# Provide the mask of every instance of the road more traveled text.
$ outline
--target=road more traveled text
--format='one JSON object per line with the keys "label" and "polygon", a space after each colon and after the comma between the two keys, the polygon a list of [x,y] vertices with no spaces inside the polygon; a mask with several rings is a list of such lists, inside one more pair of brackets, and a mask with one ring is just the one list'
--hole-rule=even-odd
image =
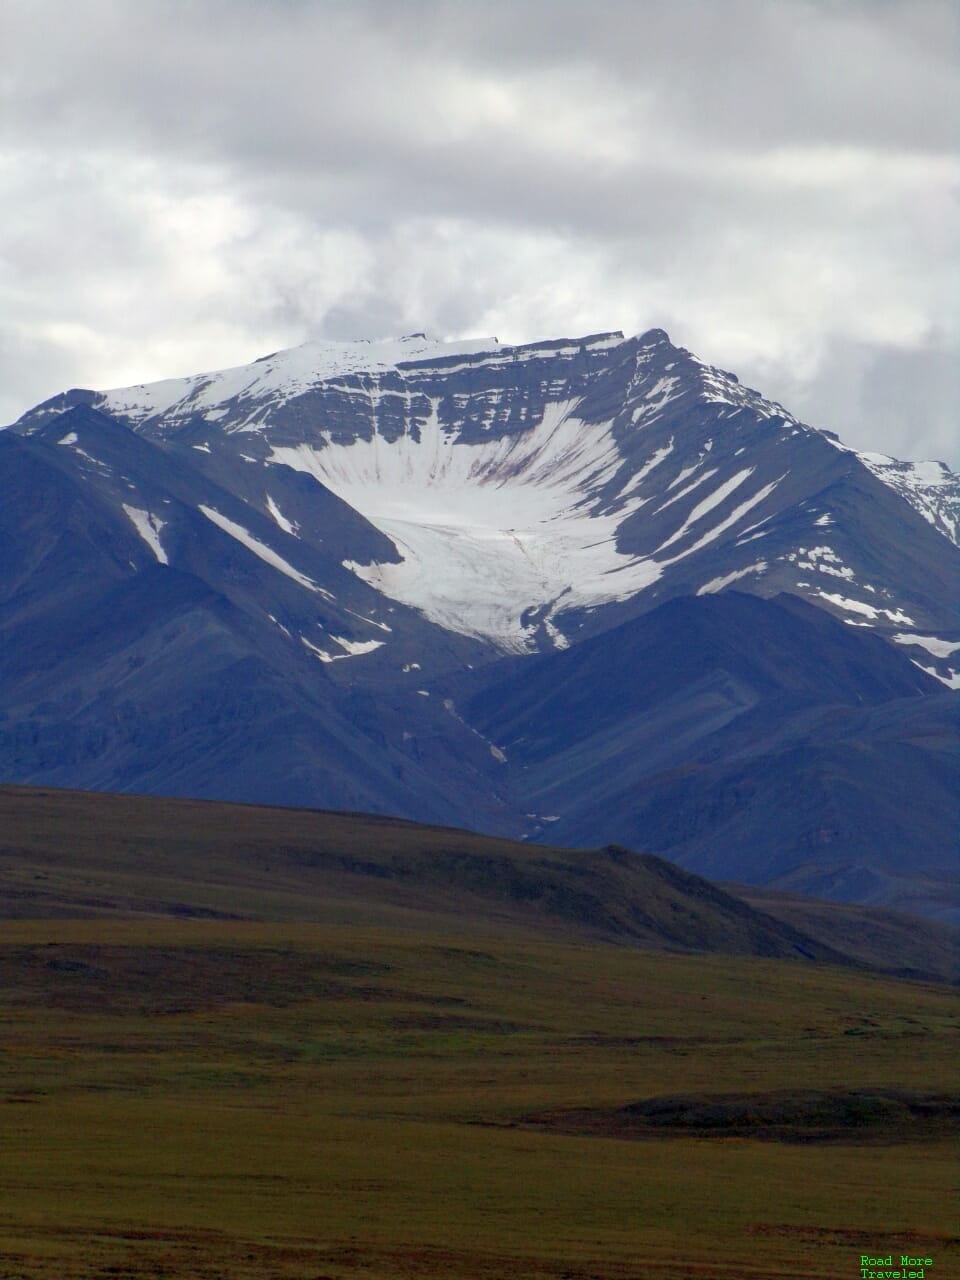
{"label": "road more traveled text", "polygon": [[898,1268],[894,1262],[893,1255],[882,1257],[872,1257],[868,1255],[860,1255],[860,1267],[862,1280],[925,1280],[925,1267],[933,1265],[933,1258],[907,1255],[900,1255]]}

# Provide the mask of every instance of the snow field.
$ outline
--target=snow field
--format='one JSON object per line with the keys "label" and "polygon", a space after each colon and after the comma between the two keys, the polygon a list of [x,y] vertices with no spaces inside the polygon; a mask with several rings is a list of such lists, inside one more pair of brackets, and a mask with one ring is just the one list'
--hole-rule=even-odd
{"label": "snow field", "polygon": [[[620,524],[646,501],[633,495],[639,483],[672,452],[672,443],[655,451],[622,489],[617,514],[600,514],[601,491],[622,467],[623,458],[612,433],[612,423],[587,424],[576,416],[577,400],[549,403],[541,420],[524,432],[467,445],[441,427],[436,400],[427,419],[419,423],[419,442],[408,433],[391,443],[379,435],[340,446],[323,433],[320,445],[274,446],[267,461],[307,472],[336,493],[392,540],[403,559],[398,564],[345,562],[345,566],[384,594],[418,609],[447,629],[495,641],[505,652],[531,649],[539,624],[560,648],[567,642],[556,622],[562,612],[627,599],[656,582],[666,567],[720,536],[772,491],[778,481],[763,487],[718,524],[704,529],[707,515],[753,474],[749,467],[704,497],[678,531],[649,558],[619,553],[615,539]],[[667,560],[657,556],[684,536],[695,522],[704,531],[694,545]],[[540,613],[537,624],[524,623],[523,616],[532,608]]]}

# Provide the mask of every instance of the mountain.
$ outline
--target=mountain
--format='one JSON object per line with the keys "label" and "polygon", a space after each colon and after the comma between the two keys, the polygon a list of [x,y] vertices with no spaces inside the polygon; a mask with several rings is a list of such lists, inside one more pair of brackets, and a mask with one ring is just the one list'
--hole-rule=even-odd
{"label": "mountain", "polygon": [[[467,719],[501,746],[523,780],[522,792],[533,810],[552,819],[541,828],[550,839],[582,846],[596,828],[620,843],[667,854],[685,866],[717,879],[734,874],[745,881],[849,900],[901,903],[913,894],[919,876],[952,881],[956,868],[952,852],[960,819],[956,761],[956,694],[945,691],[878,636],[852,632],[825,613],[786,593],[769,601],[731,591],[704,598],[675,598],[650,613],[555,656],[530,659],[505,676],[493,667],[464,705]],[[944,908],[927,889],[929,911]]]}
{"label": "mountain", "polygon": [[[846,449],[835,438],[797,422],[786,410],[739,384],[734,375],[707,367],[656,330],[629,340],[615,333],[511,348],[489,343],[435,344],[418,335],[389,344],[312,343],[238,369],[105,393],[71,391],[26,414],[15,429],[34,434],[69,406],[85,404],[109,414],[260,511],[267,521],[314,552],[330,531],[317,522],[311,499],[318,486],[340,497],[382,534],[342,539],[355,575],[454,631],[518,651],[554,647],[610,625],[611,608],[619,620],[673,595],[716,591],[733,582],[765,596],[791,590],[848,620],[903,631],[960,626],[955,558],[943,560],[938,533],[956,529],[960,482],[939,464],[902,464]],[[319,483],[292,488],[291,469]],[[64,430],[58,439],[81,454],[85,447]]]}
{"label": "mountain", "polygon": [[909,464],[853,451],[653,331],[630,339],[614,333],[511,347],[489,341],[441,344],[418,334],[389,343],[310,343],[236,369],[108,392],[72,390],[45,402],[0,435],[0,778],[13,782],[352,809],[583,846],[614,842],[651,850],[715,877],[953,915],[960,912],[955,856],[957,688],[960,684],[960,482],[941,464]]}

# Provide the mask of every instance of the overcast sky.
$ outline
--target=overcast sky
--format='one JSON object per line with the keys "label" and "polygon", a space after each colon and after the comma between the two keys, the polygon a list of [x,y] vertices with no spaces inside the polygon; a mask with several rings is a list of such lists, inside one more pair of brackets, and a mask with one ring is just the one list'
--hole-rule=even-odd
{"label": "overcast sky", "polygon": [[314,337],[382,337],[421,329],[448,338],[494,335],[507,341],[663,326],[676,341],[858,447],[960,464],[958,213],[960,70],[957,0],[282,0],[0,0],[0,423],[67,386],[110,387],[237,364]]}

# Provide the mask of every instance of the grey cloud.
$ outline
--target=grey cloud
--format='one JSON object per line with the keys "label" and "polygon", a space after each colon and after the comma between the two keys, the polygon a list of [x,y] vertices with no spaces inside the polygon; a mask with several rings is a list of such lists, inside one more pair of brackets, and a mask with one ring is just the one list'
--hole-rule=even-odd
{"label": "grey cloud", "polygon": [[406,329],[409,318],[404,312],[397,299],[381,296],[370,290],[362,295],[335,305],[327,310],[318,325],[308,324],[311,336],[336,341],[376,340],[402,334]]}
{"label": "grey cloud", "polygon": [[[583,92],[583,72],[596,73],[591,92],[620,105],[625,128],[651,108],[660,129],[710,139],[714,144],[761,147],[787,142],[839,142],[938,149],[956,137],[957,75],[947,52],[957,33],[957,13],[950,4],[818,5],[791,0],[688,1],[680,5],[612,0],[592,6],[588,22],[582,3],[490,0],[482,6],[443,2],[189,5],[140,0],[136,6],[103,1],[45,6],[58,20],[38,26],[34,6],[12,3],[0,31],[11,54],[5,116],[18,130],[44,130],[49,140],[114,137],[205,156],[212,153],[299,165],[311,157],[334,164],[358,148],[430,149],[430,131],[444,132],[443,95],[451,78],[474,90],[478,80],[521,91],[552,69],[558,94]],[[464,107],[464,141],[481,136],[496,121],[492,104],[476,91]]]}
{"label": "grey cloud", "polygon": [[956,427],[956,413],[960,400],[960,352],[933,339],[913,349],[839,339],[831,347],[810,385],[798,389],[795,402],[805,407],[816,424],[831,423],[845,441],[859,448],[889,452],[892,456],[936,458],[960,470],[960,447]]}
{"label": "grey cloud", "polygon": [[808,424],[836,431],[844,442],[858,449],[889,453],[892,457],[943,460],[955,471],[960,470],[960,439],[956,430],[957,407],[960,403],[960,349],[932,333],[914,347],[859,341],[837,334],[827,334],[818,358],[801,368],[786,359],[740,360],[736,371],[741,380],[788,407],[795,416]]}

